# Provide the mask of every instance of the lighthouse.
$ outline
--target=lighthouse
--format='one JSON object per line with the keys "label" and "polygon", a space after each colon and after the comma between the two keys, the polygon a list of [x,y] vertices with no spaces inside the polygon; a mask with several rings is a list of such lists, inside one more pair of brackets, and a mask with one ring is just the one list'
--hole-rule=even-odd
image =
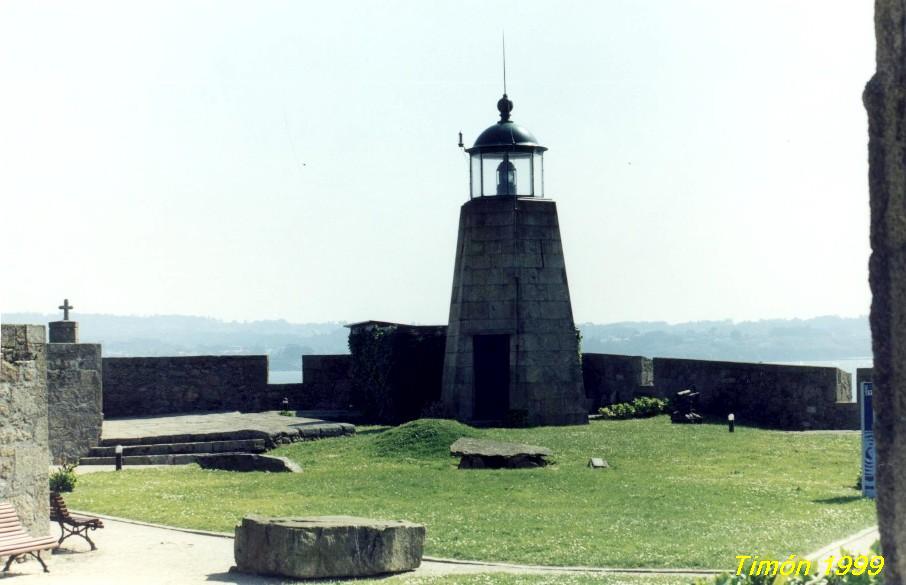
{"label": "lighthouse", "polygon": [[511,120],[513,103],[505,93],[497,104],[500,120],[482,132],[467,151],[469,155],[470,199],[461,206],[452,292],[443,367],[442,398],[445,408],[461,421],[473,424],[517,426],[584,424],[588,423],[577,332],[573,318],[555,200],[545,197],[543,157],[546,150],[529,130]]}

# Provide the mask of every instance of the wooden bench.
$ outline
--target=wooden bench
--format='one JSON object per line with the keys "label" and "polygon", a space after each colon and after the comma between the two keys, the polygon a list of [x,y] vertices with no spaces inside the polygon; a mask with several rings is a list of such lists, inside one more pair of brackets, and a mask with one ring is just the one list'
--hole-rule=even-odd
{"label": "wooden bench", "polygon": [[9,557],[3,569],[4,572],[8,571],[12,562],[22,556],[28,554],[37,559],[43,568],[44,572],[49,572],[47,567],[40,555],[41,550],[55,549],[59,546],[54,536],[41,537],[32,537],[23,527],[12,504],[5,502],[0,502],[0,557],[7,556]]}
{"label": "wooden bench", "polygon": [[50,497],[50,520],[58,523],[61,530],[61,536],[57,542],[61,545],[65,539],[71,536],[79,536],[85,539],[91,546],[91,550],[96,550],[97,547],[87,534],[89,530],[94,530],[104,527],[102,522],[99,518],[74,515],[70,514],[62,497],[59,493],[51,492]]}

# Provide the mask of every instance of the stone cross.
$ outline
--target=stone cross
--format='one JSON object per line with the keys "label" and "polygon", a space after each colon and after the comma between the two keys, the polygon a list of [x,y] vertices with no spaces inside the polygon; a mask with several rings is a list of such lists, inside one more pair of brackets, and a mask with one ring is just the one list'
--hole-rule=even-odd
{"label": "stone cross", "polygon": [[64,304],[58,307],[60,309],[64,311],[64,314],[63,319],[66,321],[70,320],[69,319],[69,310],[73,309],[74,307],[70,305],[69,304],[68,299],[64,299]]}

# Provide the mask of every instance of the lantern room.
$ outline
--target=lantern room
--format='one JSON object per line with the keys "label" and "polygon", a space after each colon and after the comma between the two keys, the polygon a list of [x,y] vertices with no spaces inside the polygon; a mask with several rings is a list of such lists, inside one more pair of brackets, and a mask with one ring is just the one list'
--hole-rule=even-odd
{"label": "lantern room", "polygon": [[514,103],[504,94],[497,104],[500,115],[500,121],[483,131],[476,140],[473,146],[465,151],[470,154],[470,198],[487,197],[543,197],[543,153],[548,149],[540,145],[532,133],[509,118]]}

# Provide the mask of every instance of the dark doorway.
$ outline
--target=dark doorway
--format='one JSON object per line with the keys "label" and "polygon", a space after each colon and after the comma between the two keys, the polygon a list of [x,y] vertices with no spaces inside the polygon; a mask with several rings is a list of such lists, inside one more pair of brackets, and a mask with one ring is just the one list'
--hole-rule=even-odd
{"label": "dark doorway", "polygon": [[501,421],[505,419],[509,408],[509,356],[510,352],[509,335],[475,335],[473,339],[473,359],[475,402],[474,419],[478,421]]}

